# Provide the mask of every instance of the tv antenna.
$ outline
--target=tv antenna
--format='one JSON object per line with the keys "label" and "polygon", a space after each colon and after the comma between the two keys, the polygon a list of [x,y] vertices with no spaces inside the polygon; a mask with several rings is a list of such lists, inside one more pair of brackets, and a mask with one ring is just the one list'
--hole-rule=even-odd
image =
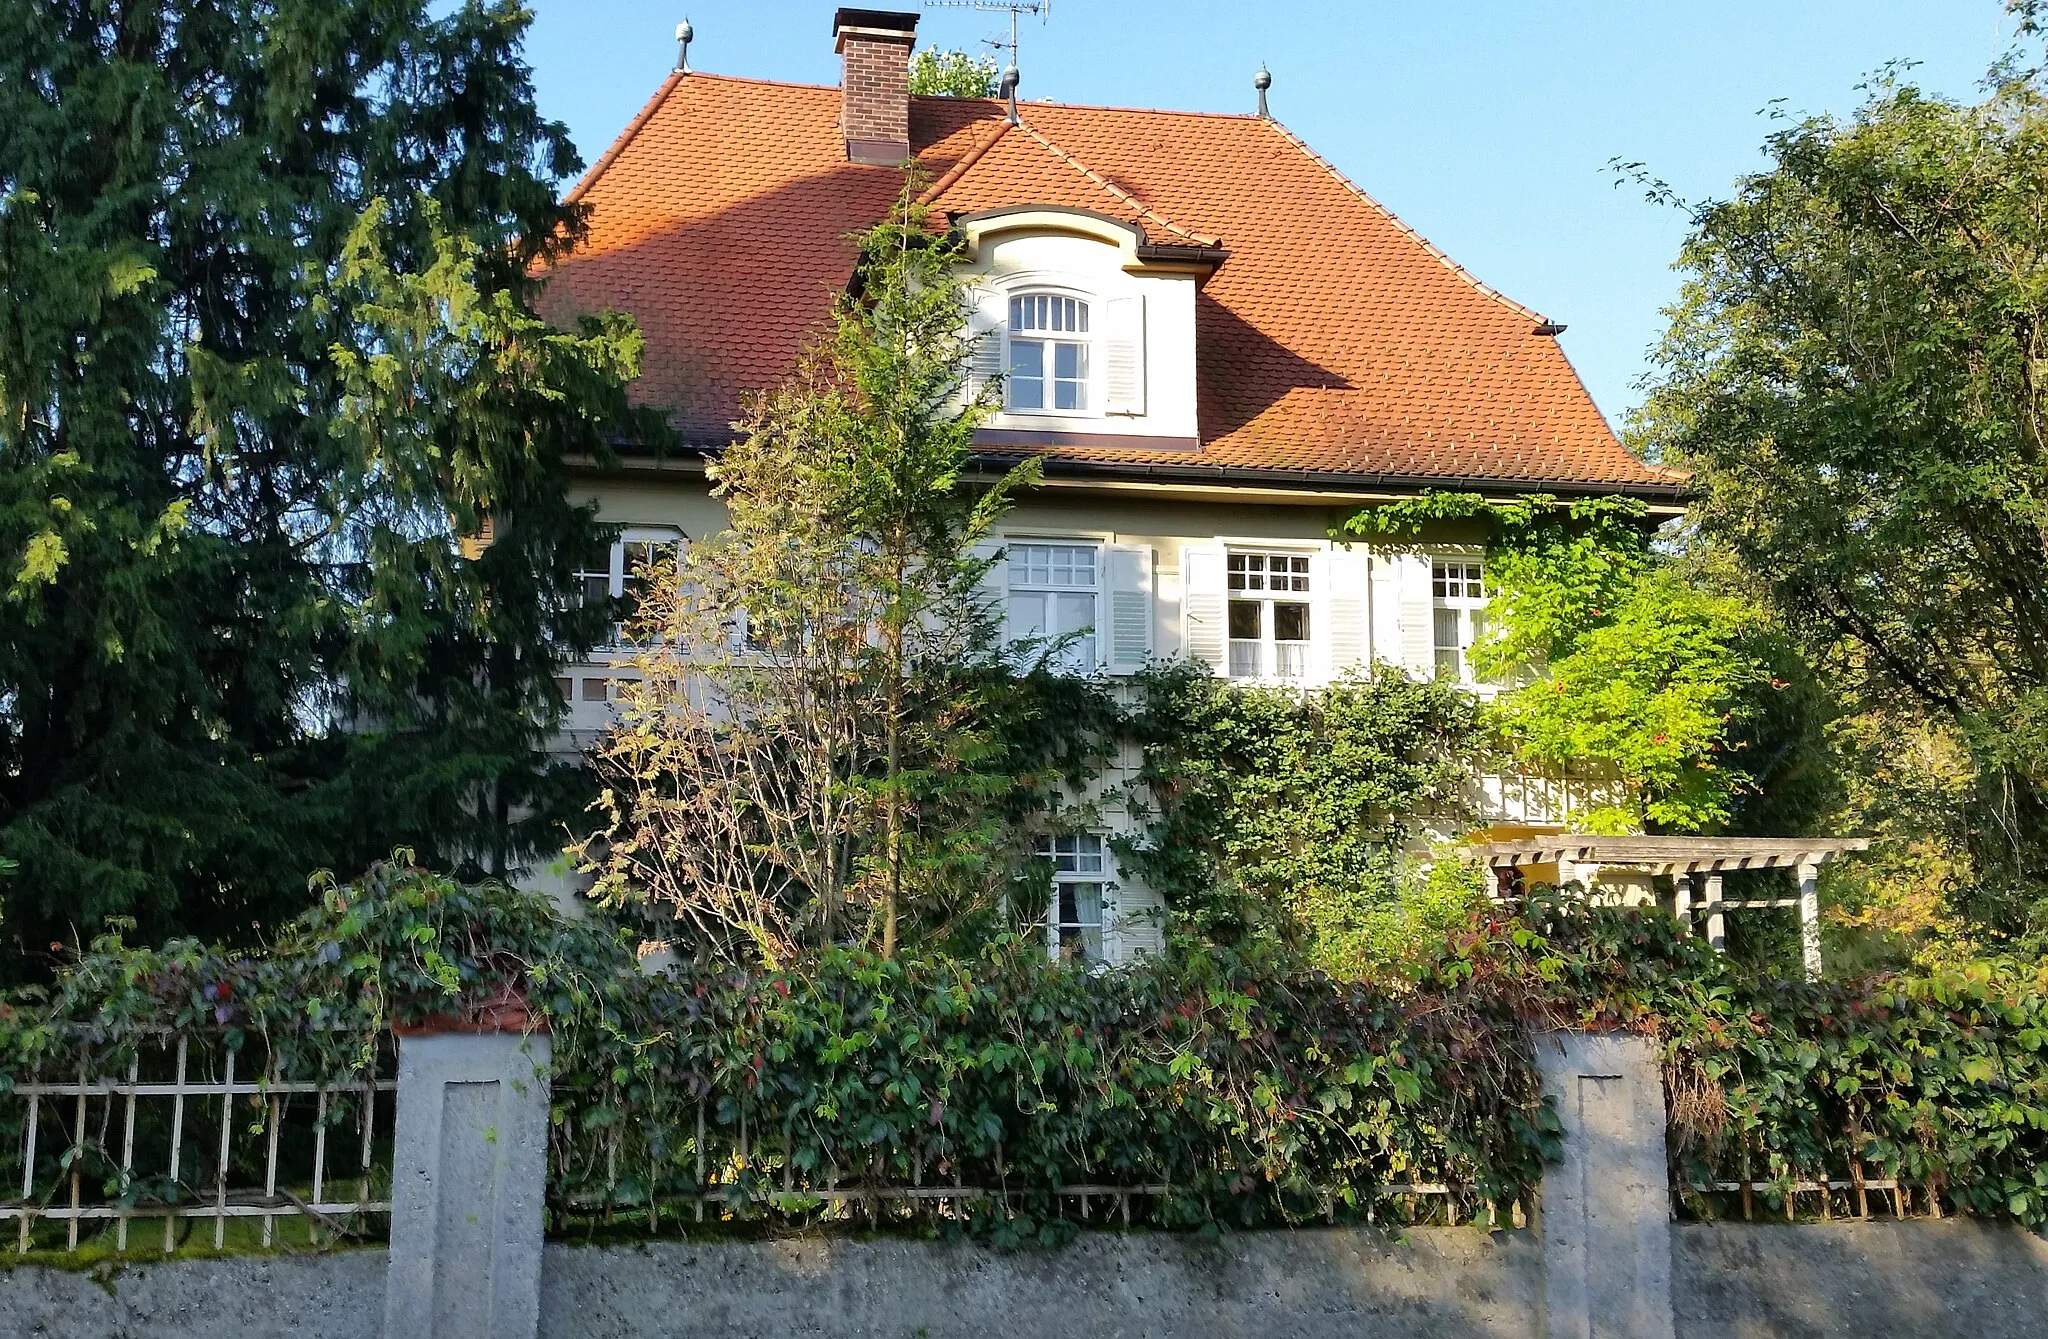
{"label": "tv antenna", "polygon": [[1018,63],[1018,35],[1020,15],[1036,16],[1042,24],[1049,21],[1052,0],[922,0],[926,8],[956,8],[987,12],[1008,12],[1010,19],[1010,31],[1007,45],[999,39],[987,39],[987,44],[999,51],[1008,50],[1008,62],[1002,72],[999,94],[1010,102],[1010,120],[1016,121],[1017,89],[1021,78]]}

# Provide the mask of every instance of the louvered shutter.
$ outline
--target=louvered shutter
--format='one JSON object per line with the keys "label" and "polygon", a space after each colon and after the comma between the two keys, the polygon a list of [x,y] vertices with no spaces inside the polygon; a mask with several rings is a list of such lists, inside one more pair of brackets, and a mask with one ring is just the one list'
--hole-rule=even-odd
{"label": "louvered shutter", "polygon": [[1098,646],[1103,648],[1111,674],[1134,674],[1143,669],[1152,652],[1153,599],[1152,552],[1149,546],[1110,545],[1105,552],[1106,629],[1098,629]]}
{"label": "louvered shutter", "polygon": [[1412,677],[1425,681],[1434,678],[1435,627],[1431,587],[1431,561],[1426,555],[1403,553],[1393,558],[1400,610],[1400,663]]}
{"label": "louvered shutter", "polygon": [[1140,416],[1146,414],[1145,298],[1141,295],[1110,299],[1104,305],[1104,347],[1106,412],[1110,414]]}
{"label": "louvered shutter", "polygon": [[1004,372],[1004,330],[1007,319],[1005,300],[1001,293],[993,290],[975,290],[967,330],[970,349],[965,388],[968,397],[978,396],[984,387],[996,381]]}
{"label": "louvered shutter", "polygon": [[1351,670],[1370,664],[1370,562],[1366,550],[1337,547],[1329,554],[1326,565],[1327,577],[1326,621],[1329,652],[1329,677],[1334,679]]}
{"label": "louvered shutter", "polygon": [[989,564],[976,585],[976,601],[982,611],[990,618],[998,649],[1006,649],[1010,640],[1007,629],[1008,606],[1007,563],[1004,558],[1004,545],[999,541],[989,541],[975,545],[972,551],[974,559]]}
{"label": "louvered shutter", "polygon": [[1183,646],[1189,658],[1208,665],[1217,675],[1226,675],[1228,670],[1227,607],[1225,555],[1221,547],[1189,547],[1182,550],[1183,614]]}

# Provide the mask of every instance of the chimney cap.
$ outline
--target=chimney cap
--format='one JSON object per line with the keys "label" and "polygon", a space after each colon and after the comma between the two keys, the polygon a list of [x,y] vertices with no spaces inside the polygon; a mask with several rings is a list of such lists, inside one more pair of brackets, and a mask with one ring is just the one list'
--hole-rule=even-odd
{"label": "chimney cap", "polygon": [[898,34],[905,38],[913,38],[920,18],[918,13],[843,7],[836,11],[834,22],[834,36],[838,36],[849,30],[866,30],[875,35]]}

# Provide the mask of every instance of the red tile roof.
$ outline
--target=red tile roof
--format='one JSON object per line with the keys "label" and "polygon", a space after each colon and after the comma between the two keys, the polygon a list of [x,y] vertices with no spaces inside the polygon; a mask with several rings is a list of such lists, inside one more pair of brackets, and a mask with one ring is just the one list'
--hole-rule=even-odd
{"label": "red tile roof", "polygon": [[[1083,208],[1135,223],[1155,244],[1224,246],[1230,256],[1197,297],[1200,454],[1057,447],[1058,460],[1133,462],[1251,476],[1270,473],[1671,492],[1685,476],[1636,460],[1611,433],[1554,338],[1533,333],[1542,317],[1479,284],[1276,123],[1258,118],[1026,103],[1016,127],[994,101],[913,98],[911,140],[932,181],[926,196],[946,213],[1035,204]],[[690,73],[672,77],[571,194],[590,208],[588,241],[551,276],[543,307],[554,317],[613,307],[636,316],[649,343],[639,395],[665,407],[692,441],[727,439],[743,392],[782,380],[850,277],[853,233],[881,217],[903,184],[899,171],[845,161],[837,90]]]}

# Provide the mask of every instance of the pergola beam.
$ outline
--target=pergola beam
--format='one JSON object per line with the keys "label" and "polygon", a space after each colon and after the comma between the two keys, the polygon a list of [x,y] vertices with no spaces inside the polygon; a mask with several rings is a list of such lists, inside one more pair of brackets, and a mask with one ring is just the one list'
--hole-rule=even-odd
{"label": "pergola beam", "polygon": [[[1868,838],[1793,838],[1556,834],[1519,841],[1480,843],[1468,849],[1498,873],[1539,865],[1556,865],[1560,885],[1579,879],[1590,889],[1601,866],[1627,867],[1677,879],[1676,909],[1683,931],[1691,933],[1693,913],[1706,914],[1708,939],[1717,950],[1725,948],[1725,911],[1750,907],[1793,907],[1799,912],[1802,961],[1809,976],[1818,977],[1821,971],[1817,878],[1820,867],[1836,855],[1868,849]],[[1796,869],[1797,897],[1724,899],[1723,874],[1770,869]],[[1705,887],[1692,887],[1696,875]]]}

